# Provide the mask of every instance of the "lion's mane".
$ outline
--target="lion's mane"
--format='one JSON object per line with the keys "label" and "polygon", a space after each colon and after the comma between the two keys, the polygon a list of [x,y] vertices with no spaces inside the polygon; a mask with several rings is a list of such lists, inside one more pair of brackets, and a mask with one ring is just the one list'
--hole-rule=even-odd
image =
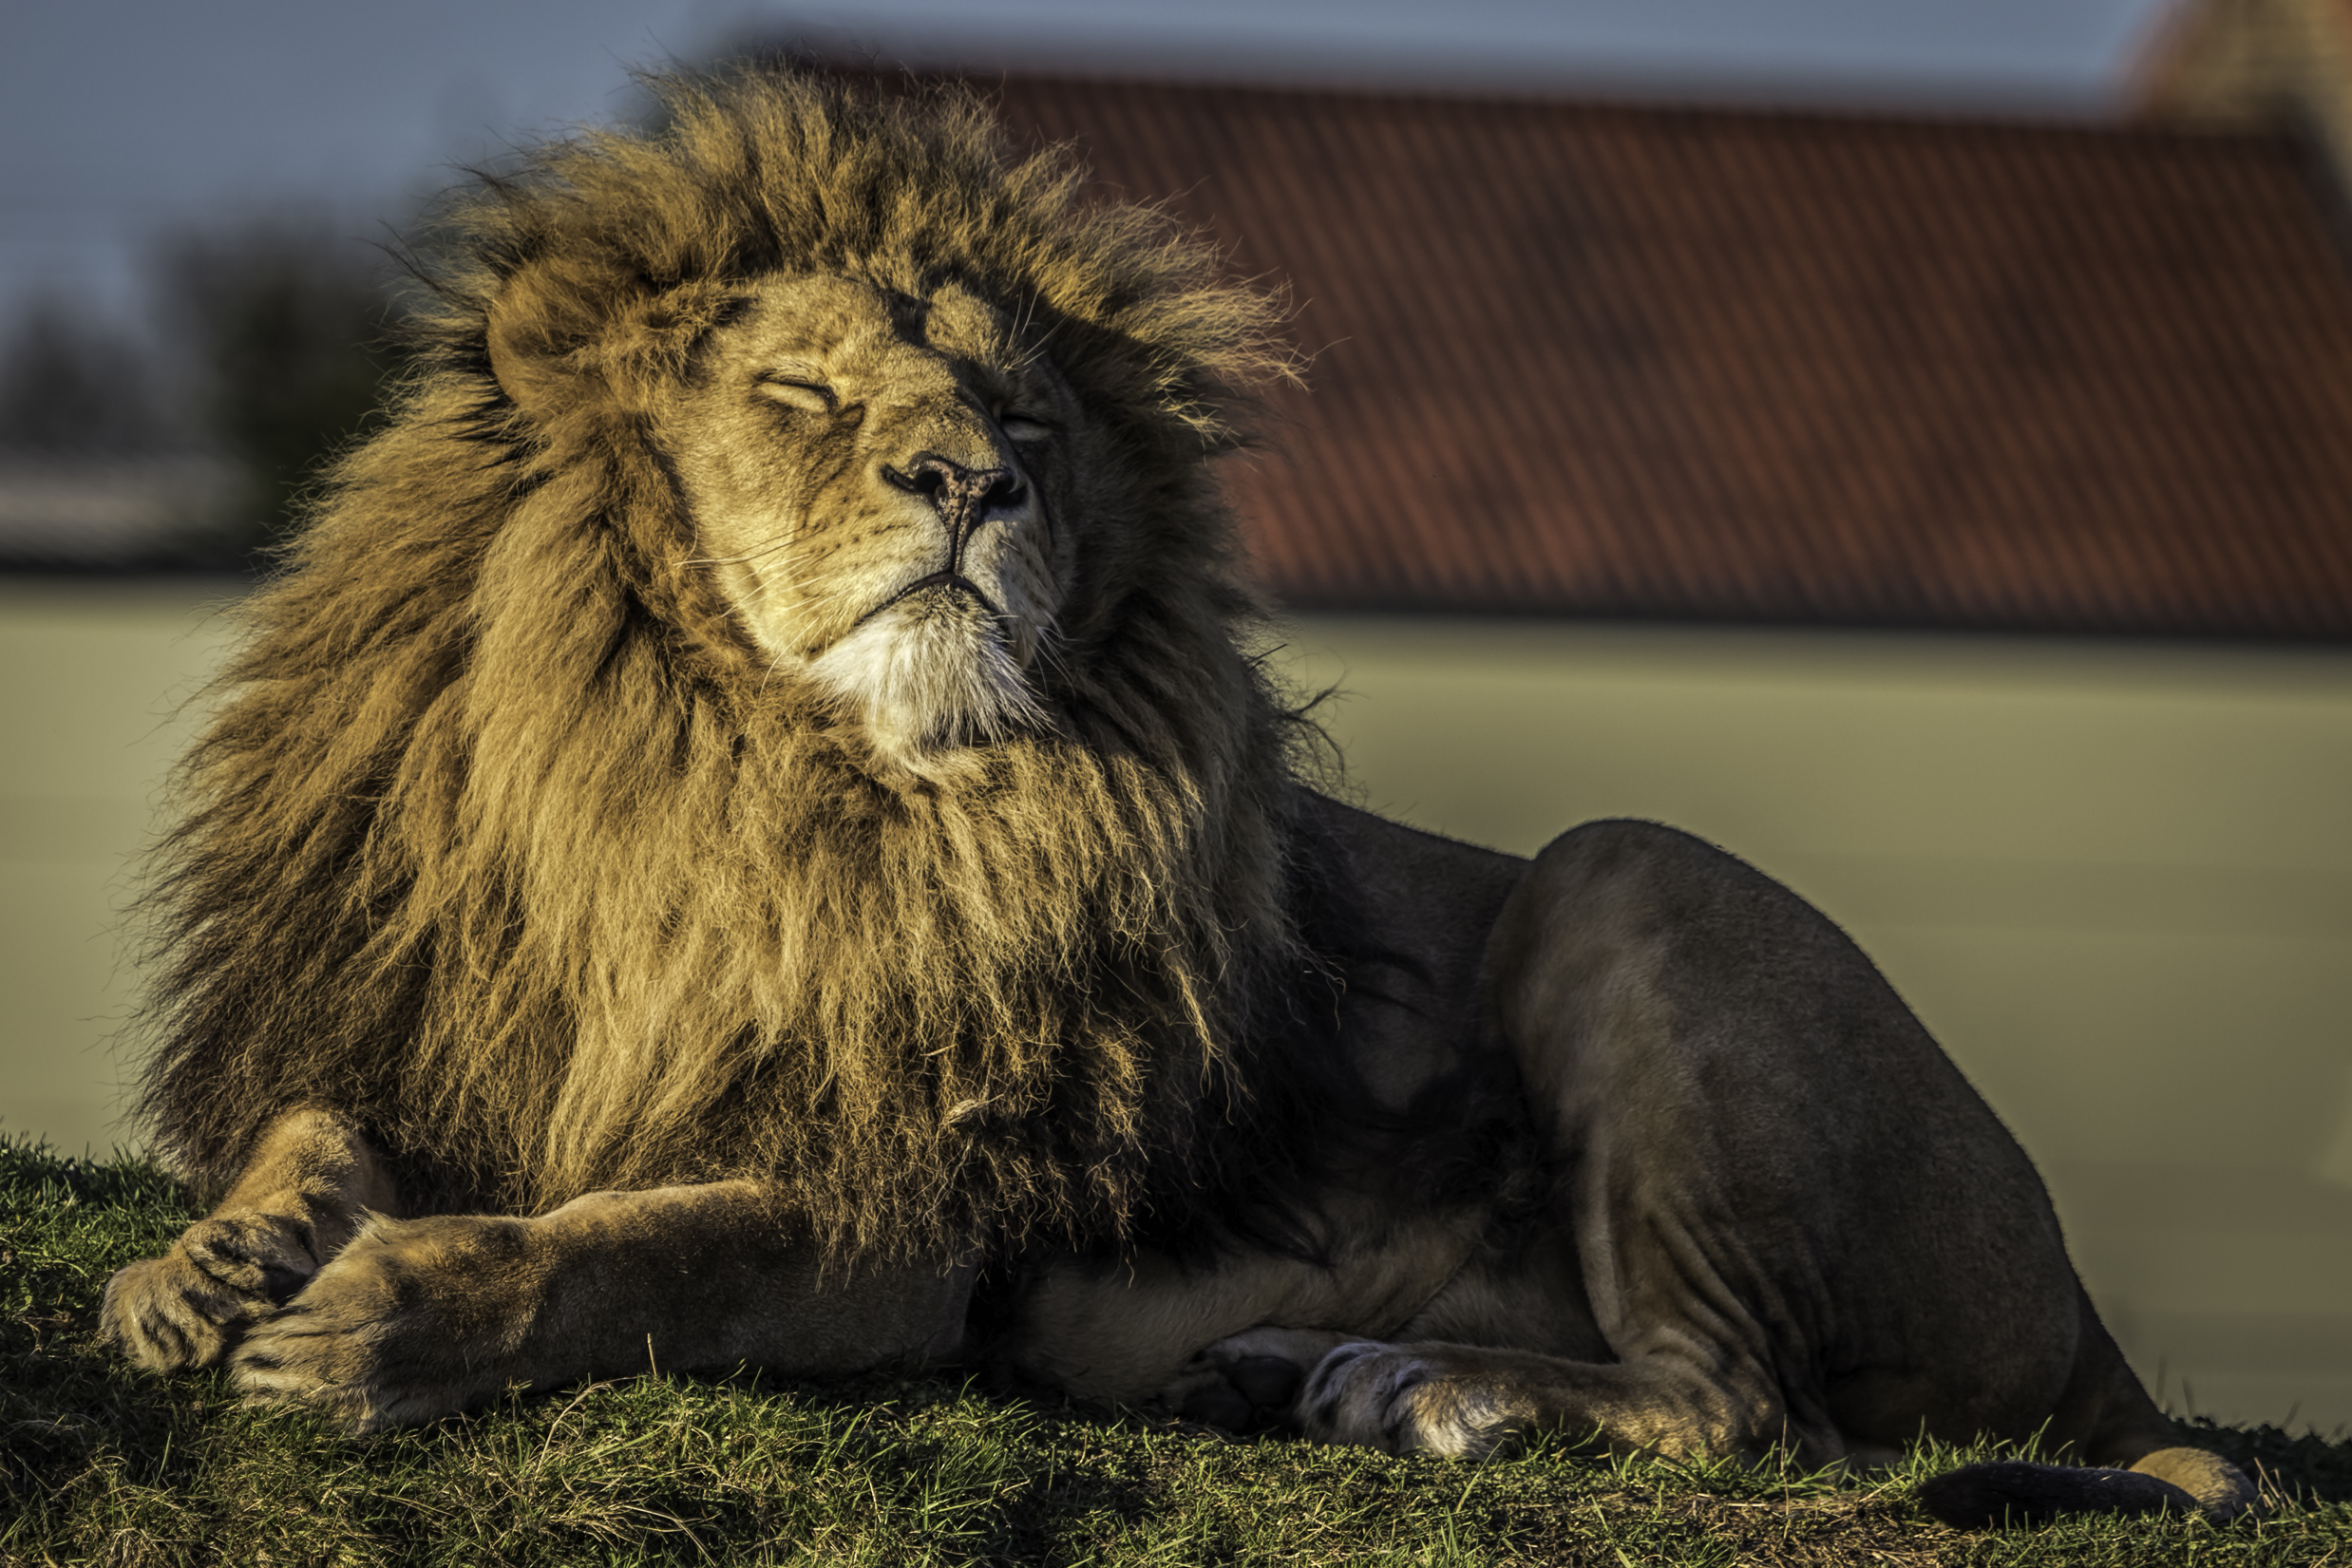
{"label": "lion's mane", "polygon": [[[199,1181],[225,1178],[271,1114],[309,1104],[351,1112],[437,1200],[538,1211],[587,1190],[755,1174],[790,1182],[817,1235],[848,1248],[963,1247],[1032,1233],[1094,1241],[1229,1190],[1258,1159],[1247,1129],[1275,1116],[1327,961],[1302,934],[1314,881],[1289,819],[1289,720],[1236,640],[1254,612],[1231,574],[1232,528],[1204,471],[1242,386],[1285,365],[1265,297],[1219,281],[1216,256],[1153,211],[1091,199],[1065,157],[1008,158],[979,107],[957,96],[899,101],[806,77],[749,72],[658,79],[659,129],[593,131],[537,149],[456,199],[421,252],[433,291],[418,372],[379,432],[335,467],[284,568],[244,608],[250,633],[180,782],[185,806],[151,894],[162,956],[144,1105],[163,1148]],[[890,777],[849,726],[766,670],[711,584],[651,431],[654,412],[747,278],[826,269],[916,294],[950,276],[1006,305],[1048,349],[1114,459],[1083,478],[1093,544],[1040,682],[1053,728],[985,747],[952,783]]]}

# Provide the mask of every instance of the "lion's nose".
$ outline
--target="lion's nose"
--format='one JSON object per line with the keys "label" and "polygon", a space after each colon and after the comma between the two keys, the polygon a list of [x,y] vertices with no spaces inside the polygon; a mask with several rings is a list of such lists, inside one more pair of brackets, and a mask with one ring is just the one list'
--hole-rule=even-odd
{"label": "lion's nose", "polygon": [[996,512],[1018,506],[1026,495],[1021,478],[1010,467],[970,468],[936,453],[923,452],[912,459],[903,470],[884,464],[881,472],[889,483],[926,499],[948,529],[952,547],[959,551],[963,543]]}

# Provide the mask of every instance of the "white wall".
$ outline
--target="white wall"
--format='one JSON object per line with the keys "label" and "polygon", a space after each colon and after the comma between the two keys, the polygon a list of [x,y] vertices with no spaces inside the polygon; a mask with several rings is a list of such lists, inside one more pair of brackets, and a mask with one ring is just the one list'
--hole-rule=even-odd
{"label": "white wall", "polygon": [[175,711],[217,664],[225,632],[210,608],[225,601],[233,584],[181,579],[147,583],[0,577],[0,1131],[43,1133],[65,1152],[104,1151],[117,1140],[123,1070],[110,1048],[136,997],[121,909],[130,891],[130,860],[146,841],[154,794],[188,734],[187,717]]}

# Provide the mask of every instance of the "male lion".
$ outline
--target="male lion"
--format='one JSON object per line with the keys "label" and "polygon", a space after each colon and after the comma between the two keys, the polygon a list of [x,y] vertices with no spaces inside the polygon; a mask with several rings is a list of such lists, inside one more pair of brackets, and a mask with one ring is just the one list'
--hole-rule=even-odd
{"label": "male lion", "polygon": [[167,1154],[226,1198],[170,1249],[110,1282],[105,1327],[144,1366],[227,1365],[251,1395],[311,1405],[361,1433],[467,1408],[510,1385],[750,1361],[800,1375],[963,1356],[1087,1395],[1151,1400],[1236,1428],[1281,1423],[1334,1441],[1476,1455],[1519,1433],[1562,1426],[1615,1448],[1869,1458],[1919,1438],[2032,1435],[2141,1474],[2011,1466],[1960,1473],[1935,1502],[1954,1519],[2100,1502],[2240,1509],[2251,1489],[2219,1459],[2177,1445],[2079,1289],[2033,1166],[1864,957],[1825,917],[1737,860],[1657,825],[1588,823],[1528,862],[1408,830],[1329,801],[1296,779],[1295,721],[1239,642],[1255,624],[1210,472],[1240,387],[1288,368],[1271,308],[1155,212],[1089,199],[1062,160],[1007,161],[981,113],[958,99],[896,104],[806,79],[749,73],[663,82],[667,126],[546,145],[450,215],[421,369],[382,432],[343,462],[287,569],[255,599],[219,712],[191,758],[157,897],[168,956],[145,1105]]}

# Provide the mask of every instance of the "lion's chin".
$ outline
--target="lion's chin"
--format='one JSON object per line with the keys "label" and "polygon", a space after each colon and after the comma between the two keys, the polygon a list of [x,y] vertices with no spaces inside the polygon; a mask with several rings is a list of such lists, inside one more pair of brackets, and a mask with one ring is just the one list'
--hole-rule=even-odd
{"label": "lion's chin", "polygon": [[955,769],[964,749],[1042,727],[1047,718],[1027,680],[1021,653],[1036,642],[1025,627],[1004,629],[996,617],[971,613],[946,613],[910,600],[876,614],[809,662],[806,673],[838,708],[860,720],[878,754],[918,775],[932,776]]}

